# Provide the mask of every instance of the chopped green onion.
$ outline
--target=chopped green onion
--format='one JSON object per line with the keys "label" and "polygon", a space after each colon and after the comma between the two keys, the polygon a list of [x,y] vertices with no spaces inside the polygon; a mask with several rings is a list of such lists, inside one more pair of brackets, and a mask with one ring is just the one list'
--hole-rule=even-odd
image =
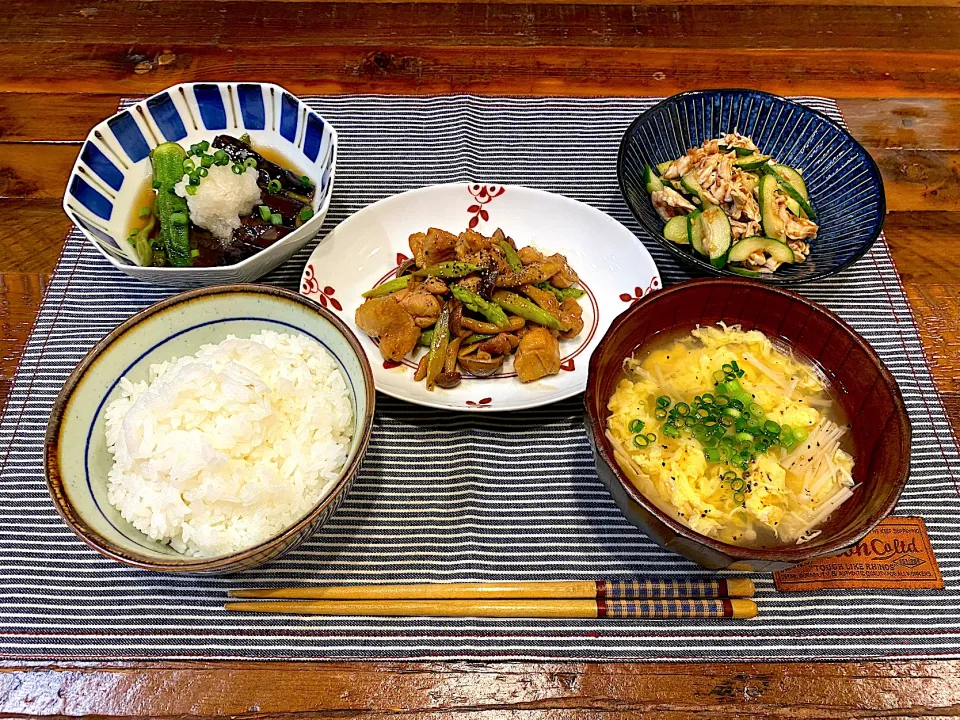
{"label": "chopped green onion", "polygon": [[201,168],[197,169],[196,174],[201,178],[207,177],[209,173],[208,169],[203,167],[199,167]]}
{"label": "chopped green onion", "polygon": [[724,472],[721,479],[727,482],[731,482],[738,477],[736,473],[732,471],[728,470],[729,471]]}
{"label": "chopped green onion", "polygon": [[313,209],[310,207],[304,207],[300,213],[300,217],[301,221],[305,222],[309,220],[309,219],[313,217],[314,213]]}
{"label": "chopped green onion", "polygon": [[200,178],[195,172],[188,175],[188,184],[193,186],[200,185]]}
{"label": "chopped green onion", "polygon": [[712,405],[714,402],[714,395],[710,393],[705,393],[701,399],[702,404],[707,405]]}
{"label": "chopped green onion", "polygon": [[665,395],[657,397],[656,402],[657,406],[664,408],[669,407],[670,403],[670,398]]}
{"label": "chopped green onion", "polygon": [[642,431],[645,424],[642,420],[638,419],[634,419],[629,422],[628,429],[630,433],[638,433]]}
{"label": "chopped green onion", "polygon": [[[806,440],[808,436],[807,430],[803,428],[792,429],[792,436],[799,442]],[[790,427],[786,425],[781,429],[785,432]]]}
{"label": "chopped green onion", "polygon": [[755,417],[750,417],[746,419],[746,427],[749,429],[756,429],[760,427],[760,423]]}
{"label": "chopped green onion", "polygon": [[745,500],[745,496],[743,492],[736,492],[733,496],[734,501],[738,504],[742,504]]}
{"label": "chopped green onion", "polygon": [[645,437],[646,437],[649,442],[652,443],[656,441],[657,440],[657,436],[656,434],[651,432],[652,433],[647,433]]}
{"label": "chopped green onion", "polygon": [[237,175],[240,175],[244,173],[245,169],[242,165],[238,163],[234,163],[231,168],[233,173]]}
{"label": "chopped green onion", "polygon": [[175,225],[183,226],[188,224],[188,219],[186,214],[181,212],[176,212],[169,215],[170,222]]}
{"label": "chopped green onion", "polygon": [[764,414],[762,407],[758,403],[752,402],[748,406],[748,410],[750,414],[754,417],[761,418]]}
{"label": "chopped green onion", "polygon": [[730,364],[723,364],[722,367],[722,371],[725,373],[729,373],[734,372],[734,367]]}
{"label": "chopped green onion", "polygon": [[667,419],[668,412],[662,408],[657,408],[655,411],[655,415],[656,419],[661,420]]}
{"label": "chopped green onion", "polygon": [[272,213],[270,219],[270,223],[275,226],[282,225],[283,219],[281,214],[277,213]]}
{"label": "chopped green onion", "polygon": [[735,434],[734,439],[741,442],[746,441],[751,441],[754,439],[753,435],[747,432],[739,432]]}
{"label": "chopped green onion", "polygon": [[152,211],[152,207],[145,206],[141,207],[138,214],[140,218],[150,215]]}
{"label": "chopped green onion", "polygon": [[222,166],[226,166],[231,161],[228,155],[223,149],[217,149],[213,156],[213,161],[215,165]]}
{"label": "chopped green onion", "polygon": [[250,168],[257,168],[257,162],[256,158],[252,157],[247,157],[243,163],[244,166]]}
{"label": "chopped green onion", "polygon": [[183,168],[186,173],[189,173],[194,170],[196,166],[192,159],[188,158],[183,161]]}
{"label": "chopped green onion", "polygon": [[673,438],[677,438],[680,434],[681,430],[677,426],[670,423],[666,423],[662,428],[663,434],[669,437]]}
{"label": "chopped green onion", "polygon": [[729,407],[730,407],[736,410],[741,411],[744,409],[744,405],[742,401],[736,398],[731,398],[729,401]]}
{"label": "chopped green onion", "polygon": [[249,146],[251,143],[251,139],[249,133],[245,133],[240,136],[239,140],[240,142]]}
{"label": "chopped green onion", "polygon": [[733,426],[735,422],[734,418],[728,415],[723,415],[719,421],[724,427],[729,427]]}
{"label": "chopped green onion", "polygon": [[189,149],[189,154],[194,156],[202,154],[203,151],[199,143],[195,144],[192,144]]}
{"label": "chopped green onion", "polygon": [[201,166],[205,168],[211,167],[214,163],[214,157],[211,155],[203,155],[201,158]]}
{"label": "chopped green onion", "polygon": [[729,445],[723,443],[722,440],[726,438],[721,438],[721,440],[718,444],[718,451],[722,460],[726,462],[733,456],[733,451]]}
{"label": "chopped green onion", "polygon": [[767,420],[763,425],[763,431],[771,435],[778,435],[781,431],[780,425],[773,421]]}
{"label": "chopped green onion", "polygon": [[[268,206],[260,205],[258,209],[261,219],[266,222],[269,222],[272,214],[271,210]],[[634,432],[632,428],[630,432]]]}
{"label": "chopped green onion", "polygon": [[722,370],[718,370],[713,373],[714,380],[718,383],[721,383],[725,381],[726,374]]}
{"label": "chopped green onion", "polygon": [[282,185],[279,180],[273,179],[268,182],[267,189],[268,193],[272,194],[276,194],[282,189]]}
{"label": "chopped green onion", "polygon": [[191,257],[198,257],[200,253],[199,249],[192,249],[191,252]]}
{"label": "chopped green onion", "polygon": [[647,437],[642,434],[638,434],[634,436],[633,441],[634,446],[638,448],[643,449],[649,446],[650,442]]}
{"label": "chopped green onion", "polygon": [[725,395],[717,395],[714,399],[714,405],[721,408],[726,407],[729,403],[729,398]]}
{"label": "chopped green onion", "polygon": [[304,175],[300,177],[301,183],[304,187],[311,187],[312,183],[309,177],[305,175]]}
{"label": "chopped green onion", "polygon": [[193,185],[189,185],[185,187],[185,190],[188,195],[192,196],[196,195],[198,188],[198,186]]}
{"label": "chopped green onion", "polygon": [[742,491],[745,487],[745,481],[741,478],[737,477],[731,481],[731,488],[736,492]]}
{"label": "chopped green onion", "polygon": [[208,141],[204,140],[199,143],[199,144],[201,152],[205,152],[210,148],[210,144]]}
{"label": "chopped green onion", "polygon": [[721,461],[720,453],[717,448],[708,448],[710,447],[704,449],[704,456],[707,462],[713,463],[717,463]]}

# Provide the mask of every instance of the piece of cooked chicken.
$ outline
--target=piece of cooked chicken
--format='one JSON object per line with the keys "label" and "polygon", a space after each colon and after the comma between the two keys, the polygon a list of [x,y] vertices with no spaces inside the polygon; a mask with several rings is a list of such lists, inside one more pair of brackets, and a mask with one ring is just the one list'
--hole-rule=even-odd
{"label": "piece of cooked chicken", "polygon": [[685,214],[696,209],[696,207],[673,188],[666,187],[662,190],[651,193],[651,199],[654,206],[658,213],[664,220],[668,220],[672,217],[679,214]]}
{"label": "piece of cooked chicken", "polygon": [[579,278],[577,274],[569,264],[566,257],[559,252],[546,259],[554,261],[561,265],[561,270],[550,278],[550,282],[554,287],[561,288],[567,288],[579,282]]}
{"label": "piece of cooked chicken", "polygon": [[379,338],[380,351],[385,360],[399,362],[416,347],[421,332],[411,315],[401,307],[393,295],[367,299],[355,312],[355,323],[372,338]]}
{"label": "piece of cooked chicken", "polygon": [[521,382],[531,382],[547,376],[559,373],[561,361],[560,356],[559,342],[549,330],[543,327],[537,326],[530,328],[522,337],[518,346],[514,362],[514,368]]}
{"label": "piece of cooked chicken", "polygon": [[429,228],[424,238],[422,245],[423,265],[421,265],[418,257],[418,266],[424,267],[455,259],[456,253],[457,237],[451,233],[435,228]]}
{"label": "piece of cooked chicken", "polygon": [[440,300],[421,283],[412,288],[403,290],[394,294],[394,296],[401,307],[412,316],[416,325],[421,328],[426,328],[435,324],[440,314],[442,307]]}
{"label": "piece of cooked chicken", "polygon": [[584,326],[584,322],[582,318],[583,309],[575,298],[567,297],[562,302],[560,308],[560,320],[570,329],[559,334],[562,339],[570,339],[577,336],[582,330]]}

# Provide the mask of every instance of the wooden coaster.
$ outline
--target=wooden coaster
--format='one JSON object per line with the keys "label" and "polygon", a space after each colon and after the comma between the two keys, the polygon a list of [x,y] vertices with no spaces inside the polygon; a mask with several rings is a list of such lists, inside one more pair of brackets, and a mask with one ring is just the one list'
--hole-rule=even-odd
{"label": "wooden coaster", "polygon": [[777,589],[784,592],[808,591],[831,588],[848,589],[942,589],[944,585],[922,518],[890,517],[883,521],[857,545],[842,554],[809,562],[790,569],[773,573]]}

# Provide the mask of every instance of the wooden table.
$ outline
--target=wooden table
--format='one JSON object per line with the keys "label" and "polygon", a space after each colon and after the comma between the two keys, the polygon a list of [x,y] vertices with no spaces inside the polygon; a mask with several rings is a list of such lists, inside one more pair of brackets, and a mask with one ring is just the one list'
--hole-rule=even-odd
{"label": "wooden table", "polygon": [[[635,5],[589,0],[577,5],[556,2],[483,4],[470,2],[394,3],[313,2],[28,0],[0,5],[0,389],[5,395],[69,225],[59,206],[69,169],[90,126],[114,112],[121,96],[145,95],[181,81],[254,79],[277,82],[297,93],[451,93],[609,95],[666,95],[694,88],[744,86],[785,94],[819,94],[837,98],[852,131],[879,162],[887,188],[887,235],[955,432],[960,426],[960,11],[953,0],[825,0],[773,0],[720,3],[709,0],[643,0]],[[63,663],[0,666],[0,713],[189,716],[306,714],[320,718],[410,716],[492,718],[748,717],[771,718],[931,717],[960,715],[960,662],[742,664],[218,663]]]}

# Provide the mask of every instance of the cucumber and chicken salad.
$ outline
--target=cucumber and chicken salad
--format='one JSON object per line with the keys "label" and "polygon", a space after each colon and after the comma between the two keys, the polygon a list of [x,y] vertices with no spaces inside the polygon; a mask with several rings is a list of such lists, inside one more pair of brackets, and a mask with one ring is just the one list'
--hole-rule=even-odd
{"label": "cucumber and chicken salad", "polygon": [[678,244],[688,244],[717,268],[725,267],[748,276],[774,272],[783,264],[804,262],[810,253],[809,241],[816,238],[818,227],[801,172],[761,153],[751,139],[737,132],[704,142],[701,147],[691,149],[683,157],[644,169],[644,181],[657,213],[665,220],[664,237]]}

